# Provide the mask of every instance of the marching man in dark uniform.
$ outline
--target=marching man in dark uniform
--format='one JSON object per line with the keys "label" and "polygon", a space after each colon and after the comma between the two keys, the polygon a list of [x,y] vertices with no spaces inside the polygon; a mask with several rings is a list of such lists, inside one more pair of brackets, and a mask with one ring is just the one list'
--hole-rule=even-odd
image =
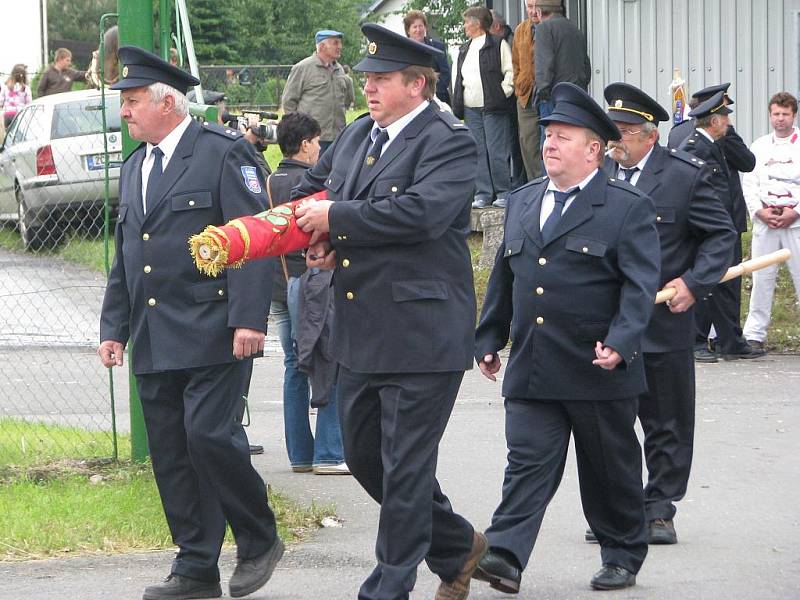
{"label": "marching man in dark uniform", "polygon": [[622,140],[609,142],[612,160],[606,162],[607,175],[626,181],[651,197],[654,202],[661,250],[661,287],[675,288],[678,294],[665,304],[657,305],[646,329],[642,348],[648,391],[640,395],[638,414],[645,434],[644,445],[648,479],[644,492],[649,544],[672,544],[678,541],[672,521],[676,511],[673,503],[683,497],[687,488],[692,458],[695,411],[694,336],[694,307],[696,299],[705,297],[719,281],[729,265],[732,248],[736,237],[731,220],[710,183],[710,172],[703,161],[683,151],[666,149],[659,145],[658,122],[669,121],[669,114],[654,100],[637,88],[625,83],[614,83],[605,88],[608,114],[620,131]]}
{"label": "marching man in dark uniform", "polygon": [[571,432],[574,436],[583,511],[601,546],[602,569],[590,580],[593,589],[616,589],[632,586],[648,550],[641,476],[641,450],[634,428],[638,397],[646,388],[641,346],[659,282],[659,250],[653,201],[635,188],[600,170],[607,141],[621,138],[616,126],[584,90],[570,83],[562,83],[553,88],[554,113],[541,120],[547,131],[542,155],[547,175],[511,193],[503,240],[490,279],[476,339],[476,357],[483,375],[493,380],[501,365],[498,353],[511,338],[513,342],[501,392],[505,398],[508,457],[501,502],[486,533],[490,547],[474,576],[507,593],[516,593],[540,529],[544,513],[562,478]]}
{"label": "marching man in dark uniform", "polygon": [[297,212],[299,225],[308,231],[329,233],[330,243],[312,245],[308,253],[309,267],[335,268],[333,288],[336,317],[331,351],[340,365],[337,389],[346,462],[358,482],[381,505],[376,552],[378,564],[361,587],[357,598],[364,600],[406,600],[415,583],[418,564],[423,560],[442,580],[436,600],[460,600],[468,597],[470,577],[487,547],[485,537],[454,511],[435,478],[439,442],[444,432],[465,370],[471,367],[474,336],[475,303],[470,256],[466,242],[477,159],[475,142],[461,122],[431,102],[435,92],[435,58],[440,51],[370,23],[361,27],[368,40],[367,55],[354,69],[364,72],[369,115],[346,128],[293,192],[295,199],[326,189],[329,199]]}
{"label": "marching man in dark uniform", "polygon": [[123,78],[111,87],[122,90],[121,114],[133,138],[143,142],[126,160],[121,170],[119,215],[116,228],[116,253],[102,307],[99,354],[104,366],[122,366],[125,343],[133,341],[133,367],[144,414],[155,477],[177,553],[167,580],[145,588],[143,600],[182,600],[221,597],[218,560],[227,522],[237,542],[237,566],[230,580],[230,595],[239,598],[264,586],[283,552],[264,483],[250,463],[248,442],[240,418],[251,375],[252,357],[261,354],[269,305],[272,265],[269,261],[256,262],[212,280],[200,274],[186,248],[188,237],[208,226],[267,209],[267,199],[252,147],[239,133],[214,125],[201,125],[187,115],[186,89],[199,82],[192,76],[138,47],[120,48]]}
{"label": "marching man in dark uniform", "polygon": [[[682,143],[681,148],[707,163],[707,167],[711,172],[711,183],[738,231],[746,230],[746,210],[738,175],[732,177],[723,146],[719,142],[724,139],[730,128],[729,116],[732,112],[724,91],[720,91],[694,108],[690,114],[695,124],[695,131]],[[764,350],[751,347],[743,338],[740,323],[740,293],[741,279],[737,278],[717,285],[706,300],[699,305],[695,316],[698,341],[705,342],[712,323],[716,333],[715,350],[726,360],[759,358],[765,354]],[[742,259],[741,241],[737,240],[731,248],[730,262],[737,265]],[[705,362],[716,362],[716,356],[709,352],[701,352],[697,357]],[[735,180],[735,186],[731,186],[731,180]]]}

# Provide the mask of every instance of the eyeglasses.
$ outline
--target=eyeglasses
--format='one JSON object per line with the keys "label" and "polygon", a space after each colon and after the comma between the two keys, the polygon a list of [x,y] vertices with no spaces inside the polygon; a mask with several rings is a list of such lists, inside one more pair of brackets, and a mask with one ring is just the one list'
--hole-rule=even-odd
{"label": "eyeglasses", "polygon": [[631,137],[635,135],[639,134],[644,130],[634,130],[623,128],[618,128],[618,129],[620,133],[623,137]]}

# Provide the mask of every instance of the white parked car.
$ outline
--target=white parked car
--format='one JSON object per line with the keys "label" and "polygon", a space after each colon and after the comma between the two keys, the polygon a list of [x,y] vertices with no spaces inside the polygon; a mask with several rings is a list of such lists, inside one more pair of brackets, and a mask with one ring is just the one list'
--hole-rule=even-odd
{"label": "white parked car", "polygon": [[107,140],[109,169],[109,196],[115,211],[118,200],[118,181],[122,159],[118,91],[106,90],[106,134],[103,133],[102,98],[99,90],[83,90],[46,96],[37,99],[20,111],[10,126],[0,150],[0,219],[16,220],[25,247],[32,250],[55,246],[62,239],[65,229],[75,225],[97,229],[102,223],[102,208],[104,204],[104,165],[106,158],[103,141],[104,134]]}

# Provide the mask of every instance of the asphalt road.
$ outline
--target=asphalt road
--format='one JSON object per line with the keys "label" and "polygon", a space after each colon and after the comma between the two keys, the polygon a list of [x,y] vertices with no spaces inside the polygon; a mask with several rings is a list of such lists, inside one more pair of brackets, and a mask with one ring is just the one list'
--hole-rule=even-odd
{"label": "asphalt road", "polygon": [[[680,503],[676,523],[680,544],[669,547],[653,547],[638,578],[637,586],[626,591],[606,593],[616,599],[789,600],[800,598],[800,517],[797,510],[800,482],[800,356],[770,356],[762,360],[699,365],[695,464],[687,497]],[[319,530],[307,540],[290,548],[270,581],[253,599],[356,599],[358,587],[373,566],[377,507],[350,477],[327,477],[291,473],[285,452],[280,391],[282,366],[278,353],[257,361],[250,401],[253,422],[249,429],[251,440],[265,445],[266,453],[253,461],[270,485],[305,503],[334,504],[344,526]],[[499,498],[505,454],[502,405],[498,385],[487,381],[474,371],[468,372],[441,448],[439,477],[454,506],[479,528],[485,528]],[[167,574],[171,553],[159,552],[124,556],[99,556],[0,564],[0,599],[85,600],[140,598],[142,588]],[[581,511],[573,457],[569,459],[561,487],[548,512],[518,598],[544,600],[582,600],[605,594],[589,591],[588,580],[600,565],[598,546],[583,543],[585,524]],[[412,599],[432,598],[438,581],[423,564]],[[507,598],[476,581],[470,598]],[[224,590],[233,567],[232,551],[226,549],[222,563]],[[124,389],[124,376],[115,378]]]}

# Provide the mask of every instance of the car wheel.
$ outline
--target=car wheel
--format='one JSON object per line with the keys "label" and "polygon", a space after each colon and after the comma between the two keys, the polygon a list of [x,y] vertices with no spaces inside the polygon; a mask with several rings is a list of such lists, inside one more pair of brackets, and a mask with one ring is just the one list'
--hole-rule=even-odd
{"label": "car wheel", "polygon": [[18,206],[18,228],[25,250],[30,251],[36,251],[48,247],[51,241],[50,233],[45,224],[36,224],[35,215],[27,207],[25,203],[24,194],[18,185],[15,189]]}

